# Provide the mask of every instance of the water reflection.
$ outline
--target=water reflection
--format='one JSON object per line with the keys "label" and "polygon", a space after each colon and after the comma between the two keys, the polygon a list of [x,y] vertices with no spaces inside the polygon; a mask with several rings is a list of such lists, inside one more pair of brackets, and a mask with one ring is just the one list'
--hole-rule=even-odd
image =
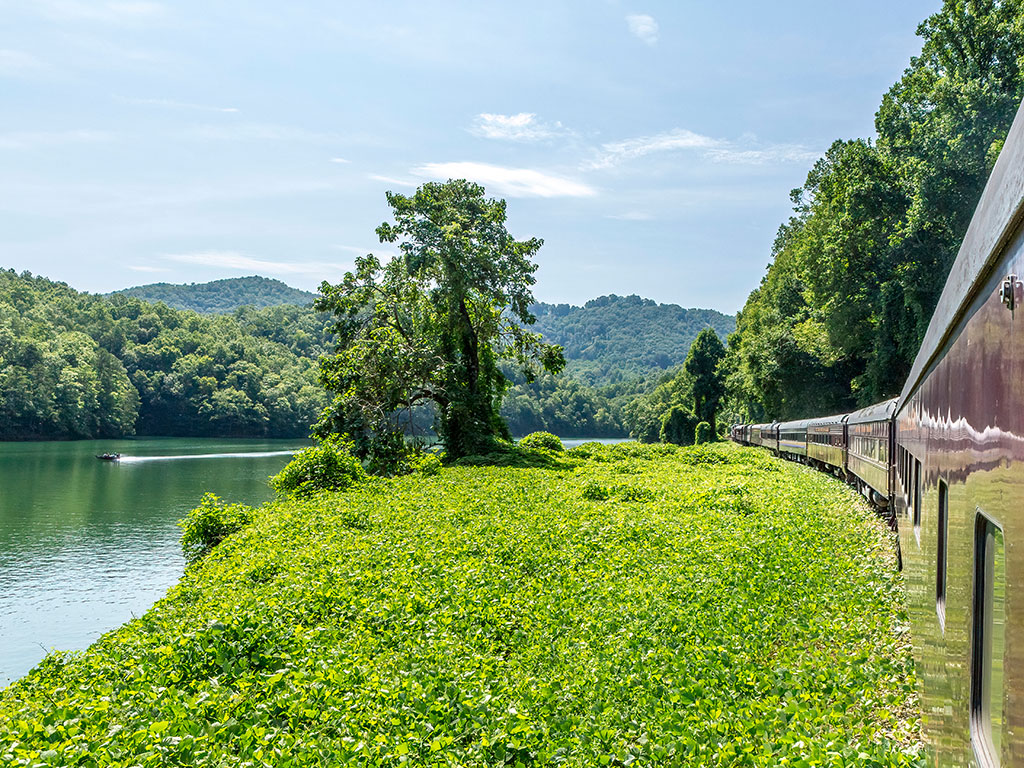
{"label": "water reflection", "polygon": [[[272,496],[265,479],[279,470],[304,442],[174,439],[57,443],[0,443],[0,687],[21,676],[51,648],[84,648],[104,632],[145,611],[179,577],[182,567],[177,522],[207,490],[234,501],[256,504]],[[118,451],[125,456],[118,462],[98,461],[95,454]]]}

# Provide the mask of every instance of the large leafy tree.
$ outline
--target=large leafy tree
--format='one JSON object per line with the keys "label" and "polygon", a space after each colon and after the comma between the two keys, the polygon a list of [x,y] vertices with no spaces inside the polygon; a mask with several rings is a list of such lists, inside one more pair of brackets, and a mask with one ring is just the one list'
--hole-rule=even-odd
{"label": "large leafy tree", "polygon": [[716,431],[716,417],[720,402],[724,394],[723,376],[718,366],[726,354],[725,347],[713,329],[707,328],[700,332],[691,346],[683,367],[692,382],[693,412],[698,421],[706,421],[711,427],[713,435]]}
{"label": "large leafy tree", "polygon": [[389,192],[386,197],[395,218],[376,229],[382,243],[397,243],[399,254],[386,264],[372,255],[361,258],[338,285],[323,283],[317,308],[335,313],[336,354],[322,360],[322,382],[336,396],[317,428],[319,434],[337,433],[350,435],[359,453],[386,466],[403,451],[405,431],[417,406],[432,405],[436,410],[436,428],[451,458],[487,451],[497,438],[508,438],[508,431],[498,412],[508,381],[497,366],[500,359],[513,360],[531,380],[541,369],[557,373],[565,364],[560,346],[544,344],[539,335],[526,329],[536,320],[529,310],[536,267],[533,259],[543,242],[539,239],[516,240],[506,231],[506,202],[486,198],[483,187],[461,179],[427,184],[409,196]]}
{"label": "large leafy tree", "polygon": [[1024,0],[945,0],[942,9],[919,26],[923,49],[883,99],[876,116],[876,141],[837,141],[811,171],[803,188],[794,191],[795,216],[781,228],[769,271],[738,317],[736,338],[730,342],[729,367],[730,409],[739,414],[762,414],[767,418],[822,414],[873,402],[898,392],[909,371],[978,200],[1024,94]]}

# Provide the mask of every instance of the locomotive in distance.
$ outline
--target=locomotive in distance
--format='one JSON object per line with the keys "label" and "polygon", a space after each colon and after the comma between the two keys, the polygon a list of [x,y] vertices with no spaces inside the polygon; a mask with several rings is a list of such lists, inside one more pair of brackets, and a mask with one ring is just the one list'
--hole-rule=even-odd
{"label": "locomotive in distance", "polygon": [[901,396],[851,413],[794,421],[732,426],[731,438],[739,443],[766,447],[781,455],[834,473],[853,483],[898,529],[924,729],[931,764],[942,766],[1024,766],[1024,107],[1020,108],[969,227]]}

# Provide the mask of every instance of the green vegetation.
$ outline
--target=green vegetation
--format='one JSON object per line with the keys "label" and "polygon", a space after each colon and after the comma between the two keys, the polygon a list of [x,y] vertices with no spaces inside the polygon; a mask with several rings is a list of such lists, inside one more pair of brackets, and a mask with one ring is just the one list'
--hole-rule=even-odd
{"label": "green vegetation", "polygon": [[543,373],[531,381],[509,367],[502,368],[512,385],[503,397],[500,413],[513,435],[523,435],[536,431],[547,431],[566,437],[627,437],[629,432],[624,423],[621,407],[603,392],[581,384],[570,376]]}
{"label": "green vegetation", "polygon": [[207,554],[210,550],[228,536],[239,531],[252,522],[253,510],[248,506],[237,504],[227,504],[214,494],[208,493],[202,497],[199,506],[190,511],[185,519],[178,522],[183,531],[181,544],[186,564],[191,565]]}
{"label": "green vegetation", "polygon": [[64,284],[0,269],[0,439],[113,437],[132,433],[177,436],[305,436],[328,400],[317,382],[317,366],[314,357],[325,345],[324,320],[308,310],[300,316],[298,307],[240,311],[234,316],[205,317],[124,296],[102,297],[79,293]]}
{"label": "green vegetation", "polygon": [[311,306],[317,295],[293,288],[278,280],[257,276],[217,280],[206,283],[177,284],[157,283],[134,287],[115,292],[110,296],[121,295],[133,297],[149,303],[161,302],[175,309],[189,310],[204,314],[215,314],[230,313],[244,306],[259,308],[282,305]]}
{"label": "green vegetation", "polygon": [[735,328],[735,318],[710,309],[686,309],[670,304],[662,304],[633,295],[623,297],[612,295],[590,300],[582,307],[567,305],[535,304],[531,308],[537,319],[534,329],[548,341],[563,346],[566,362],[566,373],[588,386],[600,388],[615,384],[629,383],[652,374],[661,374],[682,364],[695,338],[704,328],[712,328],[723,341]]}
{"label": "green vegetation", "polygon": [[270,486],[280,494],[292,494],[300,496],[308,496],[324,490],[343,490],[365,479],[366,475],[363,466],[351,453],[351,446],[336,437],[330,437],[322,440],[316,445],[302,450],[276,475],[270,478]]}
{"label": "green vegetation", "polygon": [[401,255],[383,266],[373,254],[357,259],[355,272],[348,272],[337,286],[324,282],[316,308],[334,313],[337,353],[321,362],[321,381],[335,398],[317,426],[318,435],[343,434],[353,441],[357,455],[384,468],[401,463],[406,429],[414,408],[427,403],[434,408],[436,432],[451,459],[488,451],[497,439],[509,440],[509,432],[498,411],[509,382],[498,366],[499,359],[513,361],[529,379],[540,370],[556,374],[565,364],[559,347],[543,343],[539,334],[524,330],[535,320],[528,310],[536,265],[532,260],[543,243],[537,237],[518,242],[506,232],[506,202],[485,198],[484,187],[462,180],[425,184],[410,197],[388,191],[387,198],[395,220],[376,229],[381,242],[397,243]]}
{"label": "green vegetation", "polygon": [[29,675],[0,693],[0,762],[14,766],[272,765],[281,766],[798,765],[915,766],[918,736],[900,583],[892,564],[892,538],[853,493],[828,477],[748,449],[718,444],[694,447],[591,444],[565,453],[561,470],[447,467],[438,474],[370,480],[341,493],[283,499],[252,511],[252,522],[216,545],[144,616],[107,635],[83,654],[52,654]]}
{"label": "green vegetation", "polygon": [[547,432],[539,431],[527,435],[517,442],[521,448],[537,449],[541,449],[559,452],[563,451],[564,447],[561,441],[557,436]]}
{"label": "green vegetation", "polygon": [[919,26],[924,48],[884,97],[875,118],[877,140],[836,141],[808,174],[805,184],[793,192],[794,216],[778,230],[769,271],[738,317],[736,334],[730,339],[730,410],[740,419],[792,418],[842,411],[898,393],[906,378],[984,186],[1024,94],[1024,0],[945,0],[942,9]]}

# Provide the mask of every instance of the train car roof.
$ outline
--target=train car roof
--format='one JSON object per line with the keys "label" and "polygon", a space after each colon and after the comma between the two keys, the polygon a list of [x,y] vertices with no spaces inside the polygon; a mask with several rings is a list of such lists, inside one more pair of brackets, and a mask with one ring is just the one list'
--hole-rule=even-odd
{"label": "train car roof", "polygon": [[983,286],[988,273],[995,264],[1024,214],[1024,105],[1018,112],[973,216],[928,327],[926,334],[899,399],[899,408],[903,408],[923,379],[959,330],[960,321],[969,309],[978,287]]}
{"label": "train car roof", "polygon": [[828,416],[812,418],[807,420],[807,427],[820,426],[824,426],[844,423],[849,414],[843,413]]}
{"label": "train car roof", "polygon": [[864,408],[850,413],[847,417],[847,424],[853,424],[869,422],[885,421],[891,419],[895,412],[900,399],[894,398]]}
{"label": "train car roof", "polygon": [[813,419],[803,419],[789,422],[782,422],[778,424],[780,429],[796,429],[805,428]]}

